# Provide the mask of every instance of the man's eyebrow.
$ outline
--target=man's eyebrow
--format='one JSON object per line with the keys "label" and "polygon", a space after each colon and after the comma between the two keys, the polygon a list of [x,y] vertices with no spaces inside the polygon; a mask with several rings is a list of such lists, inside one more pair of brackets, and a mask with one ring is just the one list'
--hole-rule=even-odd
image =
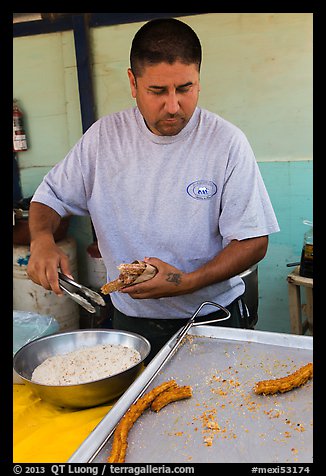
{"label": "man's eyebrow", "polygon": [[186,83],[181,85],[177,86],[177,88],[182,88],[187,87],[193,85],[193,82],[190,81]]}
{"label": "man's eyebrow", "polygon": [[[160,89],[158,90],[164,89],[167,87],[165,86],[151,85],[147,86],[152,89]],[[190,86],[193,84],[191,81],[190,81],[186,83],[181,85],[178,85],[177,88],[178,90],[178,88],[182,88]]]}

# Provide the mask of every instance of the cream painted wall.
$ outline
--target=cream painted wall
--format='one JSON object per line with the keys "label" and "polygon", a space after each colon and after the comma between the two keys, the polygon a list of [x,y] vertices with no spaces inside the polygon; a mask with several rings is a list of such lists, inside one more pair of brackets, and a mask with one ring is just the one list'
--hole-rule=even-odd
{"label": "cream painted wall", "polygon": [[13,47],[13,91],[23,111],[28,140],[29,149],[25,152],[19,153],[19,163],[23,193],[25,197],[33,193],[47,171],[63,158],[82,134],[74,42],[72,31],[14,38]]}
{"label": "cream painted wall", "polygon": [[243,129],[252,145],[258,160],[312,159],[312,14],[260,14],[245,14],[214,14],[201,18],[196,26],[196,18],[189,18],[189,24],[194,27],[203,40],[204,62],[203,61],[201,105],[220,114]]}
{"label": "cream painted wall", "polygon": [[[312,14],[294,13],[267,14],[263,13],[226,14],[215,13],[181,18],[195,29],[201,41],[203,49],[203,61],[201,75],[200,105],[219,114],[239,126],[246,134],[252,145],[258,161],[275,160],[308,160],[312,158]],[[132,37],[143,23],[128,24],[92,29],[93,69],[98,117],[133,105],[134,101],[130,96],[129,85],[126,72],[129,65],[129,54]]]}

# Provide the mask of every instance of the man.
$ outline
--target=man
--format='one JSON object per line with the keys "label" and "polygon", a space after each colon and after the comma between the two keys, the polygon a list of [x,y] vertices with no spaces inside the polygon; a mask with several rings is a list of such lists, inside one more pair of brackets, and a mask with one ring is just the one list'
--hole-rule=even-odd
{"label": "man", "polygon": [[[244,134],[236,127],[219,116],[197,106],[200,88],[201,44],[195,32],[185,23],[175,19],[161,19],[148,22],[136,34],[132,43],[128,73],[131,91],[137,107],[106,116],[94,123],[63,160],[48,173],[34,195],[29,214],[31,241],[31,254],[28,266],[29,278],[60,295],[57,270],[70,274],[68,259],[53,240],[53,234],[62,217],[69,214],[90,215],[98,240],[99,248],[108,272],[108,281],[117,278],[119,263],[142,259],[157,267],[158,273],[153,279],[124,289],[111,295],[114,307],[113,326],[145,335],[153,345],[152,357],[204,300],[213,301],[228,308],[233,316],[222,324],[237,327],[246,327],[241,299],[245,286],[238,274],[264,258],[267,248],[269,234],[279,230],[278,225],[252,150]],[[219,315],[215,308],[203,307],[202,314],[210,313],[205,319]]]}

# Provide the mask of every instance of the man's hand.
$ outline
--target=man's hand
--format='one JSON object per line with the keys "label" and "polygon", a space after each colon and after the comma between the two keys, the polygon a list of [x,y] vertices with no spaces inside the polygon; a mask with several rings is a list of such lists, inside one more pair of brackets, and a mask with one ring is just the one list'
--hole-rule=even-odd
{"label": "man's hand", "polygon": [[187,275],[173,266],[157,258],[144,258],[145,262],[154,266],[159,270],[155,276],[155,277],[145,282],[123,288],[120,292],[127,294],[134,299],[155,299],[163,297],[177,296],[188,293],[186,278]]}
{"label": "man's hand", "polygon": [[43,236],[33,242],[31,246],[31,256],[30,256],[27,268],[27,274],[32,281],[40,285],[46,289],[54,291],[57,295],[62,295],[63,293],[59,286],[58,275],[58,268],[60,268],[63,273],[71,277],[70,273],[69,258],[54,241],[52,237],[47,237]]}
{"label": "man's hand", "polygon": [[27,274],[31,280],[49,290],[53,290],[57,295],[62,295],[63,293],[59,286],[58,275],[59,267],[63,273],[71,277],[70,272],[69,258],[56,244],[54,238],[54,234],[60,223],[61,217],[55,210],[43,204],[36,202],[31,202],[29,210],[29,226],[31,238],[31,243],[30,248],[31,254],[27,268]]}

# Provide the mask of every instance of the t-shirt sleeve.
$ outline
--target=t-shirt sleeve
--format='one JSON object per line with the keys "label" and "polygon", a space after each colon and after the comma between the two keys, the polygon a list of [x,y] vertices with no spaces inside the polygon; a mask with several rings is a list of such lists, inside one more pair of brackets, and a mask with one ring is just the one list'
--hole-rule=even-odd
{"label": "t-shirt sleeve", "polygon": [[[92,180],[92,168],[91,161],[84,159],[92,157],[92,145],[89,139],[89,134],[86,133],[71,150],[66,157],[53,167],[45,176],[33,195],[32,201],[40,202],[52,208],[61,216],[74,215],[85,216],[89,214],[87,203],[90,192]],[[87,186],[85,179],[85,174],[89,175],[88,176]],[[83,168],[80,160],[84,160]]]}
{"label": "t-shirt sleeve", "polygon": [[251,147],[245,136],[241,132],[235,137],[231,146],[221,202],[221,211],[219,225],[221,235],[223,238],[223,246],[226,246],[233,239],[240,240],[267,235],[279,231],[279,226],[272,205]]}

